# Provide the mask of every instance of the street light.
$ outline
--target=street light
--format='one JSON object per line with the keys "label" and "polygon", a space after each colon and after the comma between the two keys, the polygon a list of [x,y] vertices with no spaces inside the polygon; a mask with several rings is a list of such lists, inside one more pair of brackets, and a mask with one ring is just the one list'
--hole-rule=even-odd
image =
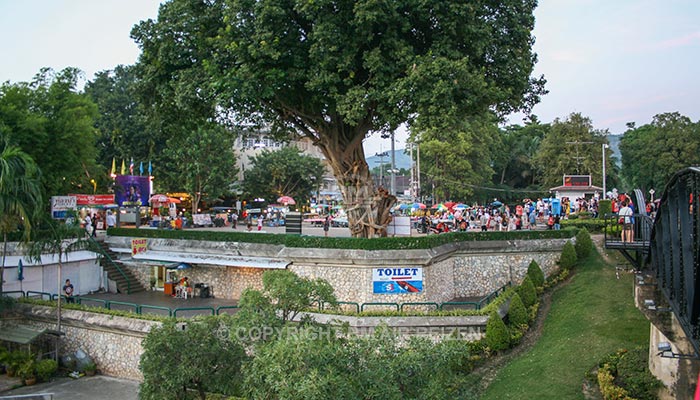
{"label": "street light", "polygon": [[609,147],[609,145],[604,143],[602,145],[602,170],[603,192],[603,199],[606,199],[606,151]]}

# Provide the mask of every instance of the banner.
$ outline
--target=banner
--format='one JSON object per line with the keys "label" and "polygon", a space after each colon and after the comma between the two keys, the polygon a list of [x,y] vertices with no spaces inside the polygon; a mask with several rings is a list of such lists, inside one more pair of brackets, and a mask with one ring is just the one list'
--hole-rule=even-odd
{"label": "banner", "polygon": [[402,294],[421,293],[423,289],[422,268],[374,268],[372,277],[374,294]]}
{"label": "banner", "polygon": [[115,196],[110,194],[99,194],[95,195],[83,194],[71,194],[68,196],[74,196],[77,200],[77,205],[83,206],[104,205],[115,204]]}
{"label": "banner", "polygon": [[126,207],[147,206],[150,195],[150,181],[148,176],[119,175],[115,179],[115,196],[116,204]]}
{"label": "banner", "polygon": [[211,217],[209,214],[194,214],[192,215],[193,221],[193,225],[198,226],[212,226],[213,224]]}
{"label": "banner", "polygon": [[66,210],[75,210],[77,206],[77,200],[75,196],[51,196],[51,210],[52,218],[57,219],[66,219]]}
{"label": "banner", "polygon": [[147,239],[145,238],[140,238],[138,239],[132,239],[131,242],[131,250],[132,256],[136,255],[137,254],[143,253],[147,251]]}

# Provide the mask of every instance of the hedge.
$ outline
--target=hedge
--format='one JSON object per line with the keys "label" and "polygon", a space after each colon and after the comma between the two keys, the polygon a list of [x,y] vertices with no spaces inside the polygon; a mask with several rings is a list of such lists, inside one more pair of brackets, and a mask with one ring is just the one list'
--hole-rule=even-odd
{"label": "hedge", "polygon": [[583,259],[587,257],[592,251],[594,246],[590,235],[585,228],[578,231],[576,238],[575,248],[578,259]]}
{"label": "hedge", "polygon": [[577,261],[577,255],[574,246],[571,242],[567,242],[562,249],[562,253],[560,259],[560,267],[563,269],[571,269],[576,265]]}
{"label": "hedge", "polygon": [[499,315],[497,311],[494,310],[490,315],[486,327],[485,340],[488,347],[493,351],[507,350],[510,346],[511,340],[510,334],[507,327]]}
{"label": "hedge", "polygon": [[389,250],[428,249],[437,247],[445,244],[472,241],[527,240],[550,239],[566,239],[574,237],[578,229],[531,231],[491,232],[456,232],[418,237],[372,238],[344,238],[295,235],[287,234],[253,234],[245,232],[227,232],[217,231],[183,230],[137,229],[129,228],[110,228],[107,233],[111,236],[196,240],[269,244],[297,248],[355,249],[370,250]]}
{"label": "hedge", "polygon": [[540,288],[544,286],[545,278],[544,274],[541,268],[537,262],[533,259],[529,265],[527,271],[527,275],[531,278],[532,282],[536,288]]}
{"label": "hedge", "polygon": [[605,227],[605,219],[562,219],[561,224],[562,228],[570,228],[585,229],[590,232],[597,233],[602,233]]}
{"label": "hedge", "polygon": [[516,291],[519,295],[525,307],[530,307],[536,304],[538,300],[537,293],[536,289],[530,277],[526,275],[523,281]]}
{"label": "hedge", "polygon": [[509,324],[510,324],[512,328],[519,328],[523,326],[528,324],[529,320],[529,315],[519,295],[516,293],[511,297],[511,301],[508,313]]}

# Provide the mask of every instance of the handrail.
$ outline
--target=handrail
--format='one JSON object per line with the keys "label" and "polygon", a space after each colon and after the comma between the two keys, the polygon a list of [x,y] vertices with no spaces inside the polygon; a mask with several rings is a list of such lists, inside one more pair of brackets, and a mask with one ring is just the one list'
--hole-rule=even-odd
{"label": "handrail", "polygon": [[399,311],[399,304],[394,302],[371,302],[367,303],[362,303],[360,308],[360,312],[363,312],[365,306],[394,306],[396,307],[396,311]]}
{"label": "handrail", "polygon": [[341,301],[337,301],[336,304],[339,305],[354,305],[356,308],[356,313],[359,313],[360,311],[360,304],[356,302]]}
{"label": "handrail", "polygon": [[215,313],[215,309],[212,307],[185,307],[181,308],[177,308],[173,310],[173,316],[177,318],[177,312],[180,311],[190,311],[203,310],[207,310],[211,311],[211,315],[216,315]]}
{"label": "handrail", "polygon": [[27,291],[25,297],[29,297],[34,294],[39,295],[40,295],[42,300],[44,299],[44,295],[48,296],[48,300],[52,300],[53,299],[53,295],[52,294],[47,292],[33,291]]}
{"label": "handrail", "polygon": [[139,305],[139,314],[143,314],[144,309],[150,309],[163,310],[168,312],[168,316],[172,318],[172,311],[173,310],[168,307],[159,306],[145,305]]}
{"label": "handrail", "polygon": [[20,290],[14,290],[12,291],[4,291],[0,294],[4,296],[5,296],[8,294],[21,294],[20,298],[21,297],[27,297],[26,293],[24,291]]}
{"label": "handrail", "polygon": [[127,294],[131,294],[131,281],[129,278],[119,266],[100,245],[94,238],[88,236],[89,240],[95,249],[99,251],[99,252],[110,264],[116,268],[120,275],[124,278],[127,285]]}
{"label": "handrail", "polygon": [[215,311],[215,315],[221,315],[221,310],[232,309],[237,309],[241,308],[237,305],[233,305],[235,306],[221,306],[217,307]]}
{"label": "handrail", "polygon": [[102,303],[102,308],[108,309],[107,305],[109,301],[101,299],[85,297],[76,297],[77,303],[81,305],[86,301],[92,301],[98,303]]}
{"label": "handrail", "polygon": [[440,306],[438,303],[434,302],[405,302],[407,303],[402,303],[400,306],[400,311],[403,311],[405,305],[406,306],[417,306],[426,305],[435,306],[436,310],[439,310]]}
{"label": "handrail", "polygon": [[479,303],[477,302],[444,302],[440,304],[439,310],[443,310],[445,305],[446,306],[450,306],[469,305],[473,305],[477,311],[478,309],[479,311]]}
{"label": "handrail", "polygon": [[141,314],[141,306],[137,304],[128,302],[114,301],[107,301],[106,308],[110,310],[111,310],[112,305],[122,305],[134,308],[134,312],[137,314]]}

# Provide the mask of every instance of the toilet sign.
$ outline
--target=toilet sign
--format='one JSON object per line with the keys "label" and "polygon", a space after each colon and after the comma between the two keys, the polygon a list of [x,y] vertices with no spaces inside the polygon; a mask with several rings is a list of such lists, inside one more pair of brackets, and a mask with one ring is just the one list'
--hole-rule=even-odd
{"label": "toilet sign", "polygon": [[422,268],[416,267],[403,267],[399,268],[373,268],[373,294],[415,294],[423,292]]}

